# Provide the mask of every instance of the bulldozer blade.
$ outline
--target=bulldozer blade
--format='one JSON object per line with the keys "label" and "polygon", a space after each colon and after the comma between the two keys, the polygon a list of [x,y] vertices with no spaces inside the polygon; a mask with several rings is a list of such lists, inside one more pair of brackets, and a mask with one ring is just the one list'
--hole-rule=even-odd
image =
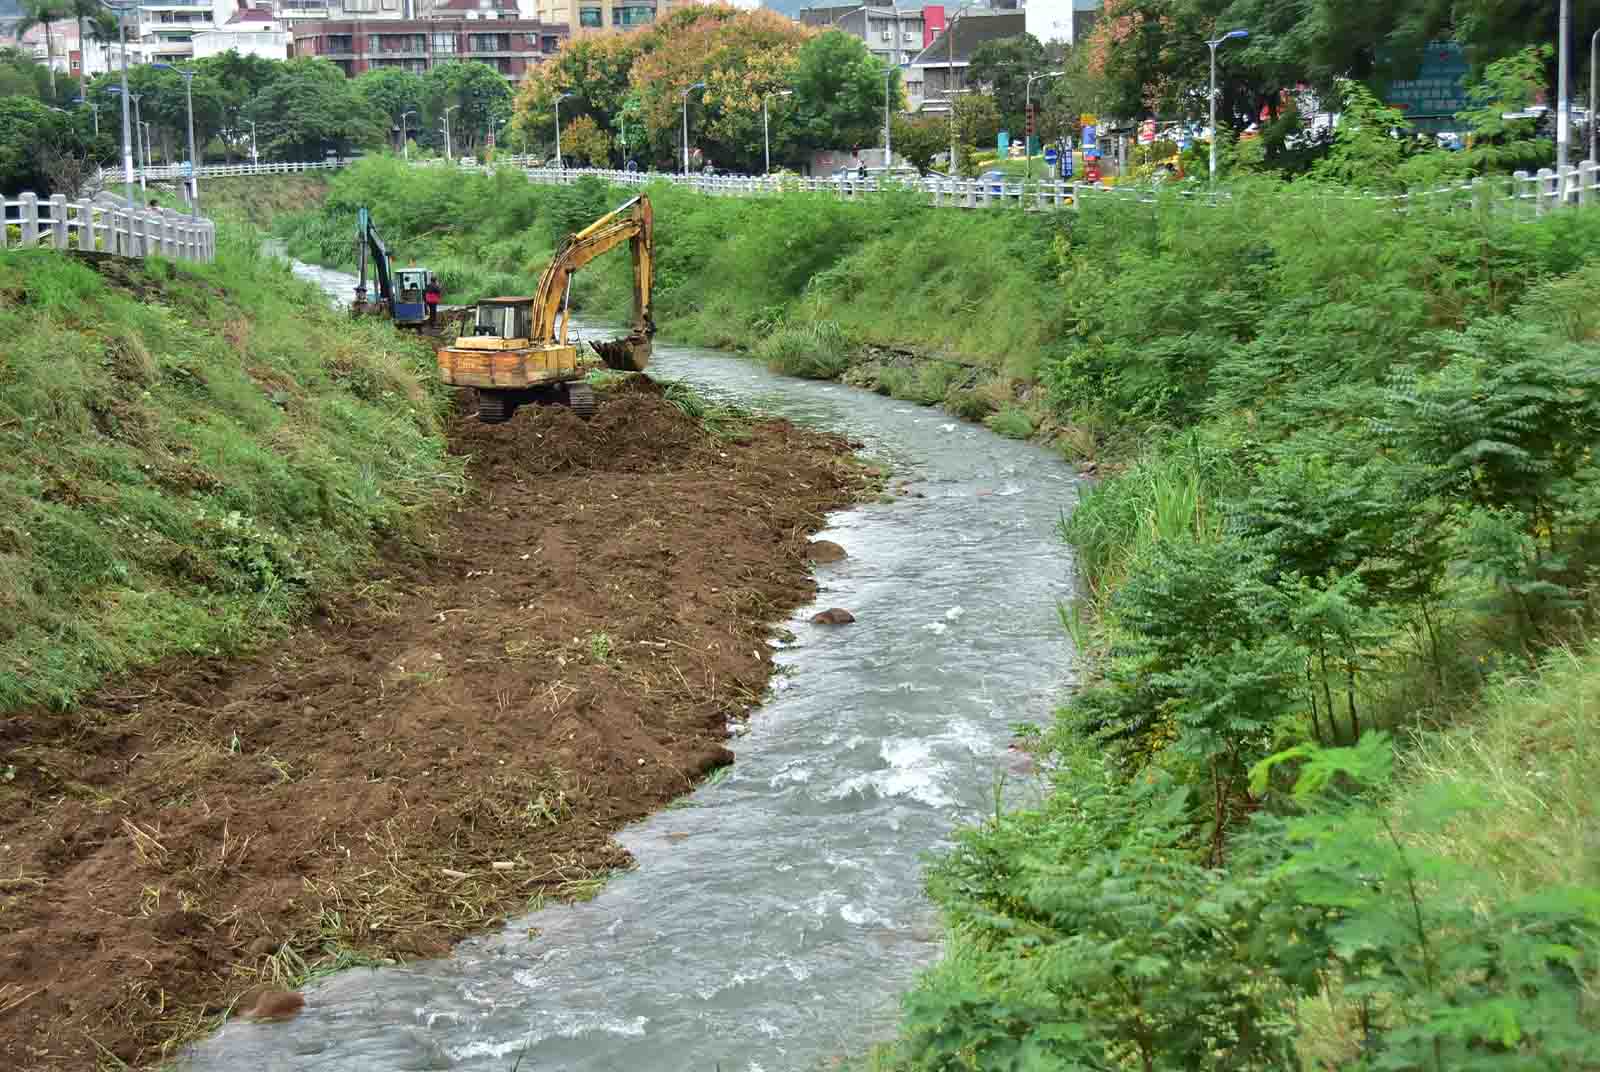
{"label": "bulldozer blade", "polygon": [[614,370],[640,372],[644,371],[648,364],[652,348],[649,339],[631,336],[621,339],[601,342],[597,341],[590,344],[606,366]]}

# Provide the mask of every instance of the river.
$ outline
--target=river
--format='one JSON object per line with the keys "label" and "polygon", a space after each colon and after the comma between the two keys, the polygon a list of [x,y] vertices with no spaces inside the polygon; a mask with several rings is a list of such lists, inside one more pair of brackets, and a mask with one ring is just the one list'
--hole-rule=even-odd
{"label": "river", "polygon": [[[451,959],[335,974],[308,985],[306,1012],[287,1024],[231,1023],[184,1055],[190,1070],[496,1070],[798,1072],[822,1068],[893,1033],[901,995],[939,952],[938,918],[922,892],[921,863],[960,824],[993,809],[997,784],[1012,794],[1038,792],[1007,749],[1016,722],[1046,722],[1071,682],[1073,653],[1056,611],[1072,588],[1071,561],[1054,530],[1075,500],[1078,478],[1057,456],[929,409],[837,385],[772,376],[756,362],[702,349],[657,344],[651,374],[690,383],[704,393],[851,436],[918,492],[836,513],[824,535],[846,547],[848,559],[818,568],[819,605],[848,607],[859,621],[845,629],[809,625],[815,606],[798,611],[774,639],[780,669],[769,696],[732,743],[738,761],[710,785],[618,835],[639,862],[589,902],[551,907],[458,946]],[[349,300],[352,276],[296,263],[338,303]]]}

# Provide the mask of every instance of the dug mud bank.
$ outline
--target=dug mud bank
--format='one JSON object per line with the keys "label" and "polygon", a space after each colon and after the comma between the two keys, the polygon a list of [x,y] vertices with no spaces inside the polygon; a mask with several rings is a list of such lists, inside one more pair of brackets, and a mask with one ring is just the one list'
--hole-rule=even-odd
{"label": "dug mud bank", "polygon": [[86,1068],[101,1060],[151,1064],[266,986],[295,986],[311,974],[349,964],[430,956],[549,897],[581,897],[630,860],[610,834],[680,795],[728,760],[727,725],[757,703],[772,671],[768,626],[813,595],[805,538],[870,485],[844,440],[769,420],[717,437],[641,379],[608,394],[588,424],[562,409],[533,408],[492,429],[464,419],[452,428],[452,450],[468,457],[473,488],[437,525],[428,550],[395,550],[365,584],[325,604],[288,640],[250,660],[171,667],[116,684],[70,712],[24,711],[0,720],[5,752],[26,758],[0,792],[5,871],[0,877],[0,1049],[6,1068]]}

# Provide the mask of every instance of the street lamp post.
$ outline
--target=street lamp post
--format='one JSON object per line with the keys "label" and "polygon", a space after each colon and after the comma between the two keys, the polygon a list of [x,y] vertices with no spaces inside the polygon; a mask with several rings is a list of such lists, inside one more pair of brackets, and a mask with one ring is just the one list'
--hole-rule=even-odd
{"label": "street lamp post", "polygon": [[147,190],[146,174],[148,170],[149,164],[148,142],[144,135],[144,125],[140,108],[140,103],[143,94],[131,94],[134,106],[134,118],[141,197]]}
{"label": "street lamp post", "polygon": [[152,144],[152,124],[148,121],[142,121],[140,125],[144,144],[144,166],[147,170],[150,165],[150,148]]}
{"label": "street lamp post", "polygon": [[1025,90],[1025,138],[1026,152],[1025,179],[1031,180],[1032,138],[1026,132],[1026,121],[1032,120],[1031,101],[1031,87],[1034,81],[1049,78],[1060,77],[1064,72],[1057,71],[1033,74],[1028,75]]}
{"label": "street lamp post", "polygon": [[[403,158],[409,162],[409,144],[408,129],[406,123],[406,116],[414,116],[419,113],[415,110],[407,110],[402,113],[400,120],[401,129],[400,134],[402,142],[403,152]],[[252,144],[254,147],[254,132],[252,123]]]}
{"label": "street lamp post", "polygon": [[564,163],[561,150],[560,129],[560,103],[564,100],[570,98],[573,94],[569,92],[558,95],[553,104],[555,123],[555,149],[557,169],[564,169]]}
{"label": "street lamp post", "polygon": [[173,70],[183,78],[186,92],[187,131],[190,171],[189,183],[191,218],[197,217],[199,201],[198,188],[198,178],[199,162],[195,147],[192,96],[192,81],[196,71],[190,68],[177,68],[169,64],[158,64],[150,64],[157,69]]}
{"label": "street lamp post", "polygon": [[136,10],[136,4],[129,3],[113,5],[105,0],[100,1],[117,16],[121,57],[122,151],[126,203],[129,211],[135,210],[136,206],[133,190],[133,161],[130,107],[127,76],[126,17],[129,11]]}
{"label": "street lamp post", "polygon": [[[764,175],[770,175],[770,145],[768,103],[769,98],[775,94],[769,93],[762,96],[762,104],[764,152]],[[788,90],[776,91],[776,96],[792,96],[792,91]]]}
{"label": "street lamp post", "polygon": [[894,76],[898,74],[898,68],[892,65],[885,73],[885,126],[884,130],[885,140],[884,163],[885,178],[887,179],[889,171],[892,165],[892,138],[891,89]]}
{"label": "street lamp post", "polygon": [[1591,39],[1591,73],[1589,103],[1589,161],[1593,162],[1600,161],[1600,152],[1596,152],[1600,142],[1597,137],[1597,99],[1600,95],[1600,75],[1596,66],[1600,59],[1600,30],[1596,30]]}
{"label": "street lamp post", "polygon": [[94,130],[95,137],[98,138],[100,134],[98,118],[98,110],[100,106],[98,103],[90,101],[80,95],[79,97],[74,98],[74,103],[83,104],[91,108],[93,114]]}
{"label": "street lamp post", "polygon": [[449,113],[454,110],[458,110],[461,106],[457,105],[447,107],[444,112],[444,131],[446,138],[446,153],[447,161],[454,162],[454,157],[450,130]]}
{"label": "street lamp post", "polygon": [[1208,100],[1209,108],[1209,121],[1211,134],[1208,173],[1209,181],[1214,185],[1216,173],[1216,148],[1217,138],[1216,115],[1216,60],[1217,48],[1227,40],[1248,37],[1250,31],[1242,29],[1235,29],[1215,39],[1206,41],[1210,51],[1210,87]]}
{"label": "street lamp post", "polygon": [[257,145],[256,128],[256,121],[252,120],[248,120],[251,130],[251,150],[252,164],[258,166],[259,162]]}
{"label": "street lamp post", "polygon": [[1570,116],[1569,85],[1569,60],[1571,25],[1571,9],[1570,0],[1561,0],[1559,26],[1557,142],[1557,184],[1563,204],[1565,200],[1566,171],[1569,161]]}
{"label": "street lamp post", "polygon": [[704,81],[694,83],[683,90],[681,95],[682,101],[682,135],[683,173],[686,178],[689,173],[689,154],[687,108],[687,97],[694,89],[703,89],[707,86]]}

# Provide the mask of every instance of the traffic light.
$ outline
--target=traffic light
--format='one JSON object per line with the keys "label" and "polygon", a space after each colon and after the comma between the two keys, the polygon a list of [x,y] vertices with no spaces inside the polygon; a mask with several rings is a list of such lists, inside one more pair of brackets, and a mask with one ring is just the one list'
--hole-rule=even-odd
{"label": "traffic light", "polygon": [[1030,104],[1026,111],[1025,132],[1030,139],[1036,133],[1036,114],[1037,106]]}

